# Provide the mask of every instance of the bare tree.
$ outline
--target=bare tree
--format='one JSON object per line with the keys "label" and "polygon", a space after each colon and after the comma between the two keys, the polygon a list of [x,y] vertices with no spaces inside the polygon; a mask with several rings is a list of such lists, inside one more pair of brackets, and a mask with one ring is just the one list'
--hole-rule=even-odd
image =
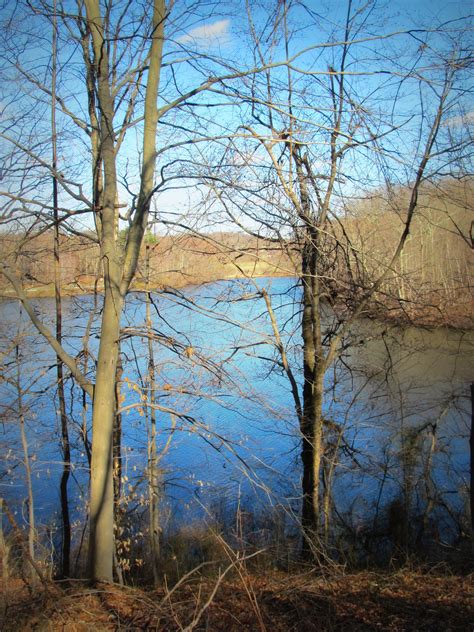
{"label": "bare tree", "polygon": [[[330,13],[326,23],[330,31],[324,38],[324,19],[309,9],[289,2],[279,4],[271,21],[261,24],[247,6],[254,57],[266,70],[240,86],[240,98],[248,104],[247,116],[221,158],[222,170],[205,181],[227,215],[239,228],[279,244],[295,262],[301,287],[302,389],[297,388],[299,369],[288,364],[289,352],[276,340],[278,360],[288,376],[302,439],[302,520],[306,550],[317,550],[322,516],[328,521],[328,498],[321,509],[321,483],[324,462],[332,460],[326,440],[327,421],[324,414],[325,382],[346,343],[352,325],[376,300],[383,300],[386,283],[405,264],[402,258],[418,209],[419,194],[423,183],[446,173],[463,178],[466,172],[455,168],[470,156],[468,136],[455,143],[446,130],[446,121],[463,108],[468,92],[466,78],[470,63],[466,50],[461,47],[453,29],[465,29],[465,19],[436,29],[430,27],[389,32],[373,27],[373,6],[347,2],[345,15]],[[345,212],[357,201],[383,185],[389,192],[396,184],[405,187],[405,205],[398,215],[397,236],[384,262],[372,275],[360,276],[359,270],[367,270],[344,224]],[[302,13],[321,37],[321,41],[296,50],[291,33],[291,15],[301,20]],[[284,52],[284,67],[271,65],[277,54]],[[262,291],[275,332],[275,323],[267,296]]]}
{"label": "bare tree", "polygon": [[[16,274],[13,256],[2,265],[2,272],[10,281],[36,328],[47,340],[79,385],[93,400],[89,555],[91,576],[97,579],[113,580],[113,430],[116,413],[115,379],[118,359],[121,320],[125,299],[135,274],[153,195],[164,183],[155,180],[158,121],[168,113],[185,107],[188,100],[211,88],[216,80],[208,66],[214,66],[213,58],[191,71],[194,87],[182,90],[177,85],[175,96],[163,96],[161,105],[158,100],[165,36],[165,21],[173,33],[191,28],[194,12],[169,17],[172,7],[159,0],[152,7],[137,5],[132,13],[128,2],[111,5],[94,0],[84,2],[73,5],[58,3],[57,15],[64,45],[62,60],[68,51],[77,66],[82,69],[85,86],[84,98],[75,106],[66,79],[53,97],[62,120],[72,122],[76,134],[69,137],[80,149],[81,156],[89,156],[90,179],[88,184],[82,165],[54,165],[44,155],[50,140],[34,145],[31,141],[36,122],[24,108],[24,115],[12,114],[13,124],[3,126],[1,137],[7,154],[20,156],[20,178],[10,169],[9,188],[1,192],[10,205],[9,218],[21,223],[31,232],[55,224],[51,206],[43,190],[44,174],[52,176],[59,187],[62,204],[53,207],[59,214],[59,223],[70,231],[85,233],[75,219],[86,214],[93,216],[96,231],[88,236],[98,243],[104,292],[97,363],[93,382],[83,373],[79,362],[65,351],[61,343],[35,313]],[[15,73],[35,89],[39,108],[45,95],[51,98],[51,89],[23,56],[22,32],[15,27],[22,16],[40,25],[44,16],[48,21],[52,14],[48,5],[18,5],[9,19],[5,46],[8,50],[9,72]],[[119,160],[127,132],[141,129],[139,156],[139,176],[119,175]],[[118,238],[119,211],[125,207],[119,203],[119,183],[129,197],[129,209],[123,216],[128,225],[126,242]],[[185,46],[178,41],[170,40],[176,65],[183,63],[179,56]],[[77,133],[83,134],[89,146],[83,152]],[[170,64],[169,77],[173,88],[174,67]],[[32,190],[34,181],[38,194],[28,197],[27,192]]]}
{"label": "bare tree", "polygon": [[[170,192],[178,186],[193,187],[197,175],[186,150],[228,137],[225,120],[210,120],[206,108],[232,105],[235,99],[215,97],[216,85],[259,73],[259,68],[252,65],[244,70],[223,60],[212,47],[212,30],[200,26],[213,16],[213,5],[181,7],[158,0],[151,5],[118,0],[113,4],[91,0],[83,2],[58,2],[56,8],[58,28],[58,82],[53,96],[49,79],[50,52],[42,44],[42,27],[50,29],[51,9],[46,3],[18,3],[6,19],[3,46],[5,53],[4,73],[13,79],[8,96],[16,105],[3,120],[0,135],[6,167],[5,186],[1,193],[5,201],[4,223],[25,231],[18,248],[12,248],[1,268],[39,333],[45,338],[80,388],[93,400],[90,511],[90,575],[96,579],[113,579],[113,430],[117,412],[116,381],[121,322],[126,297],[134,279],[154,194]],[[104,296],[101,312],[100,339],[94,376],[84,373],[86,363],[70,354],[36,313],[25,291],[18,256],[34,238],[46,233],[53,225],[88,241],[99,251],[100,281]],[[58,130],[57,166],[51,164],[51,128],[44,129],[44,111],[55,100]],[[58,186],[58,204],[51,203],[50,176]],[[155,214],[158,221],[164,221],[158,201]],[[126,238],[119,234],[120,225],[126,225]],[[33,49],[41,61],[32,64]],[[163,51],[165,43],[168,48],[166,64]],[[82,436],[88,435],[85,423]]]}

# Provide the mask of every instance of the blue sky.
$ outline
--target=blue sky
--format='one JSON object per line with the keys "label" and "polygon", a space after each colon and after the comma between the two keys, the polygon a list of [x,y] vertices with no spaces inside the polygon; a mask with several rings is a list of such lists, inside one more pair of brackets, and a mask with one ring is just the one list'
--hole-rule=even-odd
{"label": "blue sky", "polygon": [[[245,3],[216,2],[210,15],[206,17],[183,12],[173,41],[166,45],[166,61],[174,60],[174,76],[169,67],[163,72],[162,89],[163,99],[177,94],[206,80],[208,74],[224,74],[229,71],[222,64],[213,62],[212,57],[220,57],[225,64],[250,68],[253,64],[252,51],[245,33],[247,22]],[[397,0],[393,2],[377,3],[365,26],[365,32],[378,35],[400,29],[437,26],[442,22],[465,16],[470,6],[461,2],[419,1]],[[161,123],[158,141],[159,149],[167,142],[193,137],[193,131],[183,132],[183,126],[193,127],[192,115],[198,115],[202,133],[223,134],[237,131],[240,118],[248,116],[249,111],[230,104],[229,98],[220,95],[204,93],[192,100],[201,106],[181,112],[176,118],[171,112]],[[290,45],[290,55],[305,47],[326,41],[332,29],[343,24],[348,3],[342,0],[335,0],[325,5],[319,1],[311,0],[306,3],[306,9],[296,5],[290,15],[291,30],[295,33]],[[60,50],[60,62],[67,61],[60,75],[61,89],[71,108],[84,116],[85,98],[79,55],[65,42]],[[377,47],[378,63],[381,68],[402,60],[405,44],[415,44],[406,40],[397,46],[393,40],[386,40],[383,45],[368,43],[357,48],[359,57],[352,67],[361,70],[370,69],[370,59]],[[201,204],[201,196],[197,190],[174,190],[158,195],[157,201],[160,212],[186,213],[190,207]],[[121,178],[127,176],[130,186],[136,187],[141,128],[137,126],[136,130],[131,131],[120,162]],[[87,137],[80,142],[71,136],[63,142],[60,158],[64,169],[68,169],[77,178]],[[25,59],[47,81],[49,52],[47,44],[48,27],[44,27],[46,39],[38,42],[36,49],[27,49]],[[404,87],[405,93],[397,93],[402,111],[400,117],[415,115],[419,97],[416,81]],[[320,57],[320,51],[310,52],[298,59],[298,67],[326,73],[329,58],[326,53]],[[36,103],[33,109],[32,125],[47,136],[49,116],[47,103],[40,106]],[[357,94],[370,93],[370,85],[375,87],[380,78],[368,76],[360,80],[352,79]],[[248,7],[257,29],[261,28],[265,14],[257,2],[249,1]],[[159,156],[158,168],[168,160],[186,155],[180,150]],[[394,86],[385,81],[385,109],[389,110]],[[282,60],[286,57],[281,41],[273,50],[273,60]],[[272,77],[284,85],[286,69],[282,68],[272,73]],[[327,82],[327,78],[314,76],[313,87],[307,89],[317,99],[317,81]],[[30,89],[18,84],[19,94],[28,102]],[[87,165],[81,178],[87,191],[90,169]],[[121,201],[130,201],[130,196],[122,186]],[[201,154],[203,161],[212,157],[208,149]],[[177,59],[184,59],[189,50],[193,59],[177,63]],[[198,10],[207,11],[207,3],[197,4]],[[65,125],[66,119],[59,115],[58,120],[60,127]],[[430,106],[428,91],[425,96],[425,108]],[[203,55],[198,63],[193,50]],[[466,104],[467,117],[474,109]],[[353,2],[354,9],[366,3]],[[453,112],[453,119],[462,116],[459,112]],[[406,147],[412,149],[412,143],[407,140]],[[307,81],[302,75],[297,81]],[[176,5],[178,11],[185,5]],[[4,91],[11,88],[4,84]],[[225,89],[233,85],[229,81]]]}

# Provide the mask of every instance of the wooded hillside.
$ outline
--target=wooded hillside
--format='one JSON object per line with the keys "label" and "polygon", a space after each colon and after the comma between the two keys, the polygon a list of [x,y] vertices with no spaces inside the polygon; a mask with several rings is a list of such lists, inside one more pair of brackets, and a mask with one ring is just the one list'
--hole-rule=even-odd
{"label": "wooded hillside", "polygon": [[[474,261],[472,229],[474,186],[470,179],[453,180],[445,179],[435,184],[426,185],[419,197],[419,210],[396,268],[392,270],[382,289],[374,298],[371,307],[382,317],[409,319],[426,324],[453,324],[457,326],[470,326],[473,309],[473,283],[472,268]],[[156,234],[149,231],[142,246],[137,275],[133,288],[144,288],[145,258],[149,260],[150,285],[156,289],[167,286],[177,288],[223,279],[249,277],[295,276],[298,270],[293,241],[289,238],[278,243],[239,232],[220,232],[204,234],[185,232],[171,236]],[[388,267],[400,227],[403,223],[408,192],[399,188],[381,190],[350,203],[333,225],[333,234],[327,235],[325,246],[328,285],[336,302],[354,302],[358,294],[369,287],[372,279]],[[39,233],[14,231],[0,234],[0,247],[18,271],[28,293],[37,296],[51,296],[54,291],[53,231],[46,228]],[[99,251],[94,233],[81,237],[61,233],[61,282],[65,294],[88,293],[103,290],[99,267]],[[12,295],[12,291],[6,279],[0,276],[1,290],[4,296]],[[119,235],[125,240],[127,231],[123,229]]]}

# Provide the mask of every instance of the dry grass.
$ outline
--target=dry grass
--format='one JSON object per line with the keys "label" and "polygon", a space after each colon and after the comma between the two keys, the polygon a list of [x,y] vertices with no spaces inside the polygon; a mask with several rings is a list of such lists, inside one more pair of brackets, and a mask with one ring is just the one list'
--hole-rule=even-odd
{"label": "dry grass", "polygon": [[291,575],[279,573],[263,576],[233,571],[231,578],[210,578],[192,574],[175,589],[146,590],[106,585],[90,588],[79,582],[52,586],[46,591],[37,589],[33,596],[21,582],[9,582],[4,588],[3,620],[0,624],[5,631],[30,630],[79,632],[102,630],[160,630],[172,632],[185,630],[282,632],[343,630],[436,631],[472,630],[473,623],[472,600],[472,577],[402,570],[396,573],[379,573],[367,572],[335,575],[326,578],[310,573]]}

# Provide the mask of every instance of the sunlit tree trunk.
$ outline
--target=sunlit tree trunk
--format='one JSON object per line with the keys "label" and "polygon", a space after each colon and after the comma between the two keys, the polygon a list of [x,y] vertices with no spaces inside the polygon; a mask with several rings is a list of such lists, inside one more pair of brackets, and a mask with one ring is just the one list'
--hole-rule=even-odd
{"label": "sunlit tree trunk", "polygon": [[144,136],[140,193],[138,198],[136,215],[129,231],[124,254],[117,238],[117,182],[114,128],[114,104],[105,34],[98,0],[85,0],[86,9],[94,54],[94,74],[96,81],[99,110],[100,150],[103,172],[103,189],[101,193],[100,224],[101,256],[104,281],[104,300],[93,404],[90,509],[90,537],[89,544],[90,574],[94,579],[113,581],[114,537],[113,442],[116,413],[115,381],[119,351],[120,323],[126,295],[135,273],[153,191],[157,124],[158,118],[157,99],[162,55],[165,8],[163,0],[155,0],[153,18],[153,31],[144,110]]}
{"label": "sunlit tree trunk", "polygon": [[123,298],[109,287],[105,290],[105,295],[93,406],[93,414],[90,507],[90,534],[89,553],[93,578],[113,581],[114,529],[113,461],[112,455],[115,413],[115,378],[117,367],[120,326],[120,320],[123,304]]}

